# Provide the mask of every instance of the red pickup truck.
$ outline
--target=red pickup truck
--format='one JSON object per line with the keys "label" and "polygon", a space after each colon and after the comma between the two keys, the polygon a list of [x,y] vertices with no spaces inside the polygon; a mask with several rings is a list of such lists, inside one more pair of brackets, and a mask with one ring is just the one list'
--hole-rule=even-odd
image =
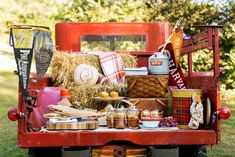
{"label": "red pickup truck", "polygon": [[[218,118],[210,118],[210,127],[195,130],[185,129],[161,131],[155,130],[137,131],[139,130],[131,131],[82,131],[50,132],[30,131],[29,126],[29,119],[25,116],[27,112],[26,105],[23,99],[21,90],[19,90],[18,106],[17,110],[9,112],[10,117],[15,116],[18,121],[18,146],[21,148],[29,148],[30,156],[45,156],[51,154],[60,156],[60,151],[62,147],[73,146],[103,146],[112,141],[120,141],[130,143],[134,145],[149,146],[170,146],[174,145],[179,147],[179,156],[196,157],[206,156],[206,150],[203,146],[219,144],[221,132],[219,113],[222,118],[226,111],[221,110],[220,97],[220,87],[219,74],[220,76],[219,63],[218,26],[205,26],[202,32],[183,42],[183,46],[181,55],[188,55],[188,70],[184,75],[186,81],[189,88],[196,89],[202,89],[205,95],[210,98],[212,106],[210,112]],[[148,66],[148,59],[165,41],[171,33],[171,26],[167,23],[154,22],[152,23],[58,23],[55,27],[55,42],[57,50],[67,52],[79,52],[83,50],[84,46],[83,42],[100,41],[110,42],[109,50],[115,51],[115,39],[133,37],[137,40],[142,40],[144,45],[141,50],[134,50],[128,52],[138,57],[138,67]],[[44,103],[52,103],[58,101],[58,87],[53,87],[49,77],[45,77],[40,81],[35,81],[37,77],[30,75],[28,91],[34,99],[40,99],[33,108],[38,108]],[[208,49],[213,55],[213,71],[203,72],[194,72],[193,68],[192,53],[201,49]],[[39,89],[40,91],[40,98],[36,96]]]}

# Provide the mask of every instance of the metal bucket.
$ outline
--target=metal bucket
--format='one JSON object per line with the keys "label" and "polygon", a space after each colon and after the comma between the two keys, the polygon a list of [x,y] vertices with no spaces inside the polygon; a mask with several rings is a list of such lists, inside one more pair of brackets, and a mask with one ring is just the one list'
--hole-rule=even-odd
{"label": "metal bucket", "polygon": [[90,157],[91,155],[91,148],[89,147],[69,147],[67,148],[62,148],[62,157]]}
{"label": "metal bucket", "polygon": [[149,147],[150,153],[150,157],[179,157],[179,148],[177,146],[173,146],[171,147]]}

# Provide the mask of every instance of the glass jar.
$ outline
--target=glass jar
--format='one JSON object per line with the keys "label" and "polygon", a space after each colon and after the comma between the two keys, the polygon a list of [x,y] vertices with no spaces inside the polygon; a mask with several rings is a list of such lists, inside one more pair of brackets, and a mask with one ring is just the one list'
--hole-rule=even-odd
{"label": "glass jar", "polygon": [[141,114],[141,119],[147,119],[145,118],[149,119],[150,117],[150,111],[146,109],[142,111]]}
{"label": "glass jar", "polygon": [[151,111],[151,118],[156,119],[160,119],[162,117],[163,111],[156,110],[152,110],[154,111]]}
{"label": "glass jar", "polygon": [[131,106],[129,109],[128,113],[127,114],[127,120],[128,128],[137,128],[138,126],[138,119],[139,121],[138,114],[138,109],[135,108],[135,106]]}
{"label": "glass jar", "polygon": [[109,110],[107,114],[106,121],[107,119],[107,127],[110,128],[114,128],[114,121],[115,111],[113,108]]}
{"label": "glass jar", "polygon": [[114,124],[115,128],[120,129],[124,129],[126,126],[126,113],[124,107],[123,107],[116,109],[116,110],[114,118]]}

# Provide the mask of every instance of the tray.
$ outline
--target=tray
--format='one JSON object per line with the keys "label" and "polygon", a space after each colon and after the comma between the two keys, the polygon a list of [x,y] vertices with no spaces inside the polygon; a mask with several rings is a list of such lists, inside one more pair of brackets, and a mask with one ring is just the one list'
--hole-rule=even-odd
{"label": "tray", "polygon": [[104,101],[119,101],[123,99],[125,98],[123,97],[114,98],[110,97],[106,98],[98,97],[94,97],[95,100]]}

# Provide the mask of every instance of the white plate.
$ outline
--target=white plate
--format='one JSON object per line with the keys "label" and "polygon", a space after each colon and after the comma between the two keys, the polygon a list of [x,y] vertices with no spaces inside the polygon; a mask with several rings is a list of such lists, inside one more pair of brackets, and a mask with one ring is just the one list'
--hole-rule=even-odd
{"label": "white plate", "polygon": [[177,127],[146,127],[142,125],[139,125],[140,128],[146,130],[179,130],[179,128]]}
{"label": "white plate", "polygon": [[140,128],[143,129],[156,129],[160,127],[156,126],[158,127],[147,127],[143,125],[139,125]]}

